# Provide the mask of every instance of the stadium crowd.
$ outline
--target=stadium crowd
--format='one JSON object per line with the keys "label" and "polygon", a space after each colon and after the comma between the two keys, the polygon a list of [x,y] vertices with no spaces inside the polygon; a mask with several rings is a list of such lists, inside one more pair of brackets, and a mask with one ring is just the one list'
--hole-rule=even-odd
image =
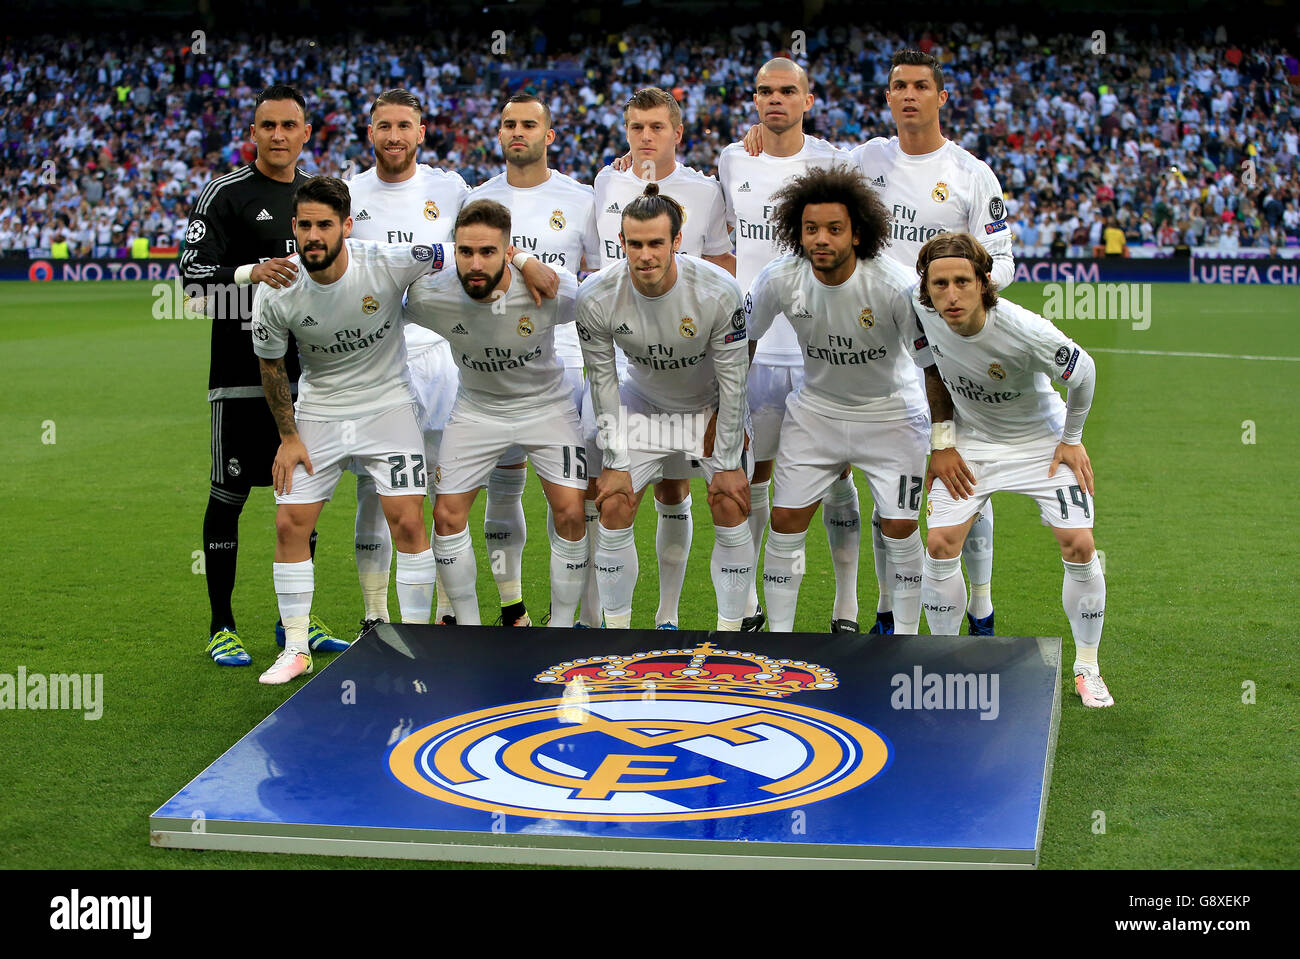
{"label": "stadium crowd", "polygon": [[685,163],[712,174],[722,147],[743,135],[753,121],[752,86],[755,66],[799,43],[817,95],[809,130],[847,148],[894,129],[883,95],[891,53],[904,45],[917,45],[943,62],[950,98],[941,116],[944,133],[993,167],[1003,185],[1017,246],[1024,254],[1091,255],[1104,247],[1106,229],[1123,231],[1122,245],[1264,248],[1300,245],[1300,63],[1280,41],[1238,47],[1224,29],[1184,40],[1113,34],[1101,38],[1076,34],[1042,37],[1015,27],[955,24],[903,33],[842,25],[798,35],[777,23],[759,23],[690,39],[657,26],[611,35],[516,33],[494,54],[491,35],[454,31],[432,45],[383,38],[336,45],[299,40],[203,37],[203,53],[161,38],[76,37],[7,44],[0,54],[0,252],[6,255],[116,256],[133,247],[178,247],[198,191],[205,182],[254,156],[246,125],[257,92],[274,83],[292,83],[307,93],[314,134],[302,159],[309,173],[349,174],[374,162],[366,137],[367,109],[375,95],[395,85],[410,88],[426,103],[426,162],[457,170],[472,187],[499,172],[502,164],[495,134],[500,104],[523,84],[542,93],[552,108],[557,138],[551,165],[586,182],[623,150],[622,104],[640,86],[670,89],[683,106]]}

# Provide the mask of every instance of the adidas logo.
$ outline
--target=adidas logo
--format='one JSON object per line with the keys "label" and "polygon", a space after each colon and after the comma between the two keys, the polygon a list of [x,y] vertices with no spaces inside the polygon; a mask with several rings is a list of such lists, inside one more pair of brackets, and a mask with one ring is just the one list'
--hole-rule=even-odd
{"label": "adidas logo", "polygon": [[632,335],[633,332],[626,323],[622,323],[615,331],[615,334]]}
{"label": "adidas logo", "polygon": [[274,219],[270,213],[263,208],[254,220],[259,221],[268,221]]}
{"label": "adidas logo", "polygon": [[751,192],[751,188],[747,180],[738,188],[737,193],[744,193]]}
{"label": "adidas logo", "polygon": [[367,210],[363,209],[354,217],[354,221],[367,221],[371,219],[370,215],[369,215]]}
{"label": "adidas logo", "polygon": [[469,331],[460,323],[458,323],[453,327],[451,332],[457,334],[468,335]]}
{"label": "adidas logo", "polygon": [[618,203],[614,202],[607,208],[606,213],[621,213]]}
{"label": "adidas logo", "polygon": [[302,327],[316,326],[320,324],[316,321],[309,315],[303,319],[300,325]]}
{"label": "adidas logo", "polygon": [[885,187],[885,179],[883,175],[881,175],[874,178],[870,181],[873,185],[881,188]]}

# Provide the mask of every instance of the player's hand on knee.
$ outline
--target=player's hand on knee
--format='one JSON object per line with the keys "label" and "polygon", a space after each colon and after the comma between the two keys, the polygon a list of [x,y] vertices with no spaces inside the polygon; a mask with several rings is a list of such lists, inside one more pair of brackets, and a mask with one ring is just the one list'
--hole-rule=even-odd
{"label": "player's hand on knee", "polygon": [[1063,442],[1058,444],[1048,473],[1049,477],[1054,475],[1059,465],[1063,464],[1070,468],[1081,485],[1089,495],[1094,495],[1094,476],[1086,450],[1082,444],[1068,444]]}
{"label": "player's hand on knee", "polygon": [[746,134],[743,141],[744,147],[747,153],[752,156],[756,156],[762,153],[762,126],[759,124],[754,124]]}
{"label": "player's hand on knee", "polygon": [[633,491],[629,472],[607,468],[602,470],[597,482],[597,489],[595,503],[599,511],[605,502],[616,496],[626,496],[629,506],[633,499]]}
{"label": "player's hand on knee", "polygon": [[264,283],[274,288],[284,288],[289,286],[294,282],[298,269],[297,263],[287,258],[273,258],[264,262],[258,263],[251,272],[250,279],[255,283]]}
{"label": "player's hand on knee", "polygon": [[292,489],[292,478],[295,467],[301,462],[309,476],[313,475],[314,471],[306,448],[299,436],[283,438],[272,466],[272,476],[275,492],[280,495],[289,494]]}
{"label": "player's hand on knee", "polygon": [[974,493],[975,481],[974,474],[955,448],[932,451],[930,456],[925,481],[925,489],[929,492],[936,477],[942,481],[950,494],[956,499],[967,499]]}
{"label": "player's hand on knee", "polygon": [[554,269],[545,265],[537,257],[527,261],[521,272],[528,289],[534,300],[536,305],[541,306],[543,299],[554,299],[558,293],[559,283],[558,275]]}
{"label": "player's hand on knee", "polygon": [[716,472],[708,487],[707,500],[711,509],[717,510],[720,500],[729,499],[739,507],[742,518],[747,518],[750,511],[750,483],[743,470],[734,469]]}

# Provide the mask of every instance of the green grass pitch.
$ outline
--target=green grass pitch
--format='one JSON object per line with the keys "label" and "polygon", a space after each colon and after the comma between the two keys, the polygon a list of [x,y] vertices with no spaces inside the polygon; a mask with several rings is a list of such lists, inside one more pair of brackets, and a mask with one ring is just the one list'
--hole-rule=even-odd
{"label": "green grass pitch", "polygon": [[[208,614],[203,577],[194,571],[206,498],[209,445],[206,321],[153,319],[150,284],[9,284],[0,285],[0,330],[5,396],[0,405],[0,514],[6,547],[0,555],[0,673],[103,673],[105,703],[97,722],[72,712],[0,711],[0,866],[8,868],[388,867],[387,861],[155,850],[147,844],[147,815],[284,700],[294,687],[260,687],[255,677],[274,657],[273,504],[269,491],[256,491],[244,513],[235,608],[255,665],[248,669],[216,668],[204,654]],[[1294,392],[1300,367],[1295,362],[1163,355],[1172,351],[1300,357],[1294,288],[1155,285],[1150,329],[1115,320],[1062,321],[1059,326],[1095,353],[1100,385],[1084,437],[1097,474],[1098,546],[1105,553],[1109,603],[1100,661],[1118,705],[1102,712],[1083,709],[1068,678],[1041,861],[1045,868],[1292,868],[1300,858],[1300,807],[1296,802],[1300,704],[1289,669],[1295,657],[1298,496],[1289,486],[1300,459]],[[1060,599],[1062,571],[1054,541],[1025,497],[997,497],[994,601],[1001,630],[1020,635],[1065,635],[1067,664],[1073,649]],[[347,478],[321,521],[315,610],[342,634],[354,630],[361,610],[351,544],[353,493]],[[712,627],[714,616],[707,562],[712,536],[702,485],[697,482],[695,543],[682,606],[683,625]],[[825,630],[834,586],[821,523],[814,519],[797,627]],[[538,481],[529,476],[525,599],[538,615],[547,607],[545,518]],[[642,569],[633,624],[650,627],[656,600],[653,511],[647,496],[638,530]],[[865,627],[877,594],[868,549],[861,562],[860,597]],[[480,595],[490,622],[495,594],[479,541]],[[1017,285],[1008,297],[1033,309],[1044,304],[1041,286]],[[481,530],[482,499],[471,526]]]}

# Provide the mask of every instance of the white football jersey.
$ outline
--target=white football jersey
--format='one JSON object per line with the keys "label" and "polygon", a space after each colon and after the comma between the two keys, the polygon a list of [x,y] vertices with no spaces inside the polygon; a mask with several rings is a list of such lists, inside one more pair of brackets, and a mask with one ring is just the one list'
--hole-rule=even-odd
{"label": "white football jersey", "polygon": [[[849,162],[849,155],[821,138],[805,136],[802,149],[792,156],[748,155],[742,143],[733,143],[724,148],[719,159],[719,180],[724,193],[728,221],[734,223],[738,282],[747,291],[761,270],[783,252],[775,246],[772,196],[792,178],[810,169]],[[793,330],[784,316],[778,316],[758,344],[753,362],[776,366],[801,366],[803,355]]]}
{"label": "white football jersey", "polygon": [[[954,403],[958,450],[965,456],[977,459],[1006,454],[1011,447],[1062,439],[1066,418],[1066,404],[1051,384],[1055,382],[1073,388],[1086,387],[1091,394],[1093,361],[1079,346],[1042,316],[1001,298],[988,312],[983,329],[969,337],[954,333],[938,314],[917,305],[938,369]],[[1079,442],[1081,437],[1069,437],[1068,442]]]}
{"label": "white football jersey", "polygon": [[873,139],[853,149],[851,158],[877,192],[891,214],[891,241],[887,253],[911,271],[915,281],[917,255],[924,244],[940,233],[969,232],[994,256],[993,281],[999,290],[1013,281],[1012,235],[1007,222],[1005,202],[999,182],[988,165],[948,139],[940,149],[925,155],[908,155],[901,150],[897,137]]}
{"label": "white football jersey", "polygon": [[[685,217],[682,226],[682,244],[679,252],[693,256],[715,256],[732,252],[732,246],[727,227],[726,206],[718,180],[678,163],[670,175],[657,181],[661,194],[671,197],[684,207]],[[597,174],[595,181],[596,230],[601,243],[599,269],[626,258],[619,239],[623,208],[637,196],[642,194],[648,181],[642,180],[629,171],[619,172],[608,166]]]}
{"label": "white football jersey", "polygon": [[[414,176],[397,184],[380,180],[374,168],[356,175],[348,181],[352,199],[353,237],[362,240],[391,243],[452,244],[455,219],[470,190],[460,174],[417,163]],[[408,356],[433,347],[443,340],[438,335],[422,327],[416,326],[404,329]]]}
{"label": "white football jersey", "polygon": [[290,286],[278,289],[259,283],[253,305],[252,331],[254,351],[260,358],[273,359],[285,355],[289,333],[297,340],[301,369],[295,413],[300,419],[321,420],[356,419],[416,401],[406,378],[406,350],[400,333],[403,293],[417,278],[444,268],[444,248],[440,245],[393,245],[349,239],[345,240],[349,263],[341,279],[326,285],[318,284],[304,268],[299,270]]}
{"label": "white football jersey", "polygon": [[905,269],[886,257],[858,261],[850,278],[838,286],[829,286],[820,281],[806,258],[788,254],[773,261],[759,274],[745,302],[749,335],[759,338],[777,315],[784,314],[790,322],[803,352],[805,379],[798,393],[809,409],[835,419],[874,421],[899,419],[925,414],[928,408],[915,368],[933,364],[924,333],[915,318],[911,295],[913,280]]}
{"label": "white football jersey", "polygon": [[519,270],[507,265],[512,280],[504,298],[479,301],[470,297],[464,290],[454,267],[411,284],[403,318],[409,323],[429,327],[447,339],[461,375],[457,401],[481,413],[521,419],[549,415],[556,405],[572,404],[570,387],[564,380],[564,365],[559,361],[554,346],[555,329],[573,322],[578,284],[575,275],[564,269],[555,269],[560,282],[558,294],[537,307]]}
{"label": "white football jersey", "polygon": [[[594,269],[599,257],[600,244],[595,232],[593,216],[595,205],[593,188],[553,169],[544,183],[532,188],[517,188],[509,185],[505,171],[472,190],[467,200],[492,199],[506,206],[511,212],[511,241],[519,251],[535,254],[546,265],[578,274],[585,253],[588,269]],[[556,332],[556,350],[567,365],[581,365],[582,354],[572,327],[565,326]]]}
{"label": "white football jersey", "polygon": [[[629,366],[626,388],[661,411],[690,413],[718,409],[714,456],[722,470],[739,468],[743,444],[746,401],[747,339],[739,283],[726,271],[702,259],[677,254],[677,280],[667,293],[650,299],[636,290],[626,261],[616,263],[588,278],[579,289],[576,326],[591,381],[592,405],[597,417],[618,415],[620,400],[614,357],[615,344],[625,352]],[[627,470],[628,452],[612,444],[605,451],[605,467]]]}

